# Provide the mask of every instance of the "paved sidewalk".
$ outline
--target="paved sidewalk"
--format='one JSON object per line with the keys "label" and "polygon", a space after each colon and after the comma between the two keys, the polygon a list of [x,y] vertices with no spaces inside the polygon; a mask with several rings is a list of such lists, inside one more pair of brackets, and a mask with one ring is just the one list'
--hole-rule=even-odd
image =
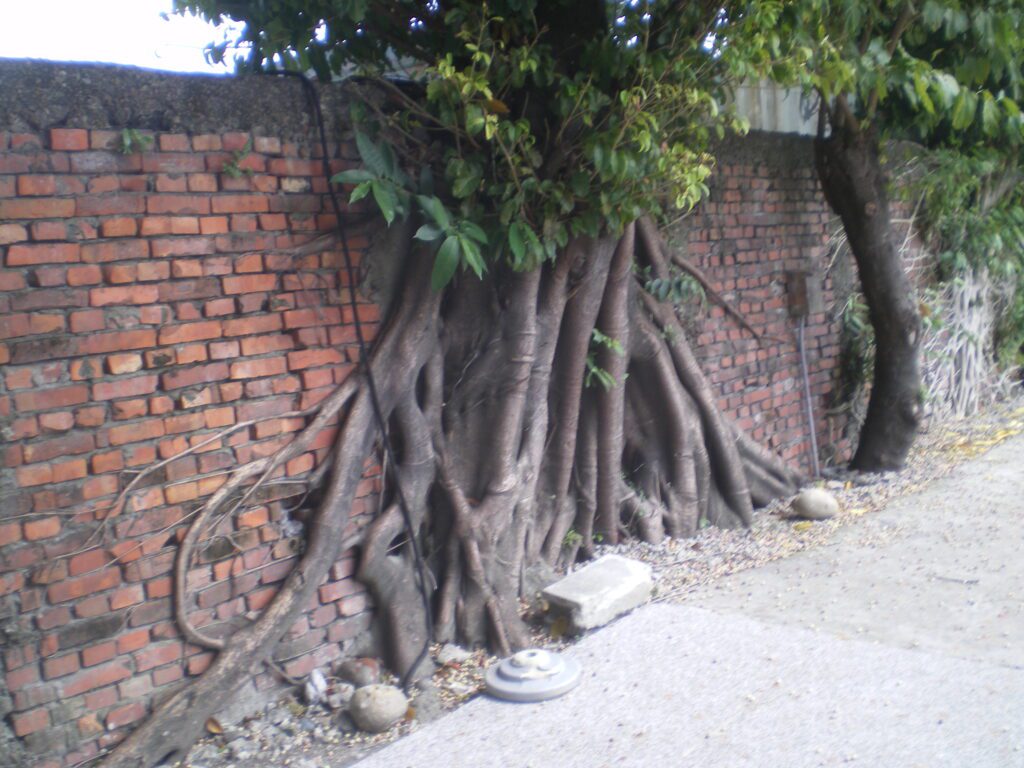
{"label": "paved sidewalk", "polygon": [[584,683],[564,698],[540,704],[509,704],[482,697],[359,763],[359,768],[600,768],[615,766],[675,766],[791,768],[858,765],[881,768],[1024,768],[1024,436],[1017,436],[920,492],[894,501],[886,510],[839,532],[833,544],[725,579],[688,597],[685,604],[652,604],[585,638],[569,652],[584,664]]}

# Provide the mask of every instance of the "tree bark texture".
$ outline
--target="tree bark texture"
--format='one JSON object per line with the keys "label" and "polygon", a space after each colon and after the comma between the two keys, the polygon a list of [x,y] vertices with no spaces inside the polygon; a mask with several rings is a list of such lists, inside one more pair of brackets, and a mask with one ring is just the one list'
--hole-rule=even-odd
{"label": "tree bark texture", "polygon": [[833,119],[831,136],[816,138],[815,156],[818,173],[826,199],[841,219],[856,263],[875,336],[876,356],[868,409],[851,466],[866,472],[902,469],[918,428],[922,410],[921,376],[919,367],[920,321],[912,285],[902,266],[900,255],[893,239],[885,175],[880,160],[878,139],[872,133],[853,124],[852,117]]}
{"label": "tree bark texture", "polygon": [[[573,240],[554,262],[526,274],[498,268],[481,280],[463,273],[440,295],[429,290],[430,255],[409,246],[400,295],[370,357],[394,454],[386,467],[380,512],[365,530],[357,576],[374,595],[390,666],[401,675],[412,668],[427,637],[410,536],[415,536],[426,558],[435,640],[488,646],[505,655],[530,641],[520,604],[540,578],[593,552],[596,544],[635,535],[653,543],[665,535],[690,536],[705,522],[730,527],[749,523],[753,506],[794,491],[800,479],[777,458],[736,431],[718,411],[674,309],[645,293],[640,273],[668,274],[668,259],[658,233],[649,221],[629,225],[622,237]],[[220,641],[194,631],[189,640],[221,650],[210,669],[173,696],[107,758],[105,767],[151,766],[168,757],[182,758],[206,720],[272,653],[339,555],[356,485],[380,438],[362,372],[356,372],[281,454],[256,467],[240,467],[199,517],[220,514],[255,481],[304,447],[334,415],[342,424],[305,553],[269,606],[251,625]],[[400,483],[413,528],[406,530],[396,489]],[[607,374],[604,385],[586,378],[595,365]],[[177,622],[190,625],[180,599]],[[615,344],[594,343],[602,335]]]}

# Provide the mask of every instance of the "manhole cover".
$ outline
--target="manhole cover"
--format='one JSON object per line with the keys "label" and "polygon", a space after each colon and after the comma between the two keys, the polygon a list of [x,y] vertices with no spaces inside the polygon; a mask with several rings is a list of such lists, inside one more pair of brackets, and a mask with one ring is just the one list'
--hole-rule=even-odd
{"label": "manhole cover", "polygon": [[573,689],[581,680],[581,666],[573,659],[563,657],[559,654],[540,649],[521,651],[489,668],[486,674],[486,690],[490,695],[507,700],[521,702],[537,702],[558,697]]}

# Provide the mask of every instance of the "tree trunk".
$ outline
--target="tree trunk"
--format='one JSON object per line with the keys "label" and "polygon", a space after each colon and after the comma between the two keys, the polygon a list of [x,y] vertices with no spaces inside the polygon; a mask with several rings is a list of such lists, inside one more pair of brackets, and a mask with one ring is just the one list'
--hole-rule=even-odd
{"label": "tree trunk", "polygon": [[881,166],[877,136],[858,127],[853,118],[840,116],[832,122],[832,134],[826,138],[819,135],[815,143],[815,156],[819,176],[826,199],[842,220],[851,250],[855,259],[875,336],[876,350],[874,373],[867,414],[851,466],[864,471],[898,470],[902,468],[917,431],[921,415],[921,379],[919,365],[920,322],[912,286],[902,266],[901,257],[892,235],[886,178]]}
{"label": "tree trunk", "polygon": [[[642,272],[667,273],[667,259],[652,223],[639,221],[619,237],[574,240],[554,262],[526,274],[498,268],[480,280],[463,273],[440,295],[432,293],[424,273],[431,261],[425,253],[408,253],[400,278],[404,287],[370,357],[394,454],[386,457],[380,512],[365,530],[357,576],[374,595],[388,663],[397,674],[428,675],[429,668],[412,669],[426,640],[452,640],[508,654],[530,642],[519,602],[536,578],[591,554],[597,543],[633,534],[657,542],[665,535],[690,536],[703,521],[724,526],[748,524],[754,503],[794,491],[800,479],[779,460],[738,433],[718,411],[674,310],[643,291]],[[252,625],[225,639],[204,638],[188,621],[188,600],[176,600],[176,619],[191,641],[220,651],[211,669],[167,701],[109,757],[105,766],[152,766],[166,756],[180,757],[201,731],[202,724],[272,651],[338,556],[355,485],[379,435],[361,372],[356,373],[282,453],[239,468],[195,520],[242,511],[254,484],[313,438],[337,412],[345,416],[332,454],[331,481],[312,523],[309,548],[268,608]],[[199,528],[185,536],[175,588],[187,592],[187,575]],[[420,593],[413,537],[428,558],[427,601]],[[426,638],[424,609],[432,611],[434,638]],[[585,372],[596,365],[605,371],[588,385]],[[404,497],[412,528],[407,528],[401,512]]]}

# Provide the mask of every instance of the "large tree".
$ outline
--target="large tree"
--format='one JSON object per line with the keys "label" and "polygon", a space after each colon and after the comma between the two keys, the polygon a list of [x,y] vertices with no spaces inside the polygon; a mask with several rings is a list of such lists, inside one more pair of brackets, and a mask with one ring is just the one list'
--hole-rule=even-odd
{"label": "large tree", "polygon": [[[182,575],[204,521],[239,507],[238,497],[306,447],[324,425],[340,416],[342,427],[331,456],[310,480],[324,481],[304,556],[259,619],[227,638],[209,637],[188,622],[183,575],[178,582],[178,621],[191,642],[221,650],[208,672],[166,702],[109,758],[108,765],[148,765],[187,749],[204,721],[270,652],[299,615],[345,544],[342,535],[366,458],[379,449],[378,406],[389,445],[381,511],[364,533],[358,577],[374,594],[394,670],[415,675],[430,615],[435,639],[483,644],[505,654],[529,641],[520,613],[520,596],[557,569],[626,534],[657,542],[666,534],[688,537],[703,525],[740,526],[750,522],[753,507],[795,490],[796,474],[726,421],[701,371],[672,298],[687,264],[666,248],[655,223],[664,211],[697,204],[711,169],[709,142],[737,122],[722,109],[728,85],[764,66],[780,7],[774,4],[553,0],[413,0],[218,2],[181,3],[215,20],[228,16],[245,22],[246,68],[311,69],[350,91],[355,137],[365,166],[339,175],[348,197],[371,199],[389,227],[378,248],[387,252],[388,315],[365,365],[319,406],[307,428],[277,454],[239,468],[194,518],[178,561]],[[429,574],[420,574],[417,552],[425,553]]]}
{"label": "large tree", "polygon": [[852,467],[868,471],[901,469],[920,423],[923,396],[918,351],[922,333],[914,289],[902,266],[891,223],[888,176],[883,158],[886,140],[907,139],[928,145],[965,146],[1019,144],[1024,126],[1017,103],[1021,85],[1021,1],[978,2],[955,0],[801,0],[787,4],[781,16],[775,49],[797,54],[801,67],[779,66],[774,75],[787,82],[798,81],[819,95],[819,129],[815,150],[819,177],[827,200],[841,219],[857,266],[876,341],[874,373],[868,409]]}

